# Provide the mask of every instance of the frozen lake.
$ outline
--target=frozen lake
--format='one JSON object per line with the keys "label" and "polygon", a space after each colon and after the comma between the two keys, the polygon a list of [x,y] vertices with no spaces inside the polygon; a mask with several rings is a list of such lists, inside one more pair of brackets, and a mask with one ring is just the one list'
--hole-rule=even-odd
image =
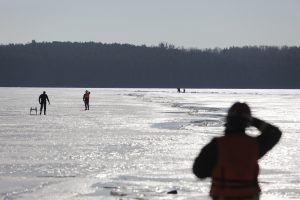
{"label": "frozen lake", "polygon": [[[211,138],[222,134],[224,117],[229,106],[236,101],[246,101],[251,107],[254,115],[278,126],[282,130],[283,135],[279,144],[260,161],[261,172],[259,179],[262,189],[262,200],[283,200],[300,199],[300,90],[244,90],[188,89],[186,93],[176,93],[176,89],[101,89],[91,88],[90,110],[85,112],[82,98],[85,88],[0,88],[0,198],[4,200],[19,199],[25,200],[40,199],[68,199],[72,200],[99,199],[208,199],[209,181],[198,181],[191,171],[193,161],[201,149]],[[38,97],[45,89],[52,103],[47,108],[47,115],[29,115],[29,107],[38,106]],[[178,190],[178,195],[166,194],[171,190]],[[256,130],[250,129],[250,134],[257,134]]]}

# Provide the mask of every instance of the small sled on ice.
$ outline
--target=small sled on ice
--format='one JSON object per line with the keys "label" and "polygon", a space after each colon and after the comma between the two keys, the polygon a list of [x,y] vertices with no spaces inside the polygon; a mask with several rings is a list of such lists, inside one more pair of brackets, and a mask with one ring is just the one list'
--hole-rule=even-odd
{"label": "small sled on ice", "polygon": [[33,112],[31,111],[35,111],[35,115],[37,115],[37,107],[31,107],[30,110],[30,115],[33,115],[31,113]]}

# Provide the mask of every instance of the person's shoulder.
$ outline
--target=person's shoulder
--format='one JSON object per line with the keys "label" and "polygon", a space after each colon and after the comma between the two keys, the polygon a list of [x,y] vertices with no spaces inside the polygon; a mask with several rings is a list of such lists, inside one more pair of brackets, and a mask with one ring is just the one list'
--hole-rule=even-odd
{"label": "person's shoulder", "polygon": [[223,137],[213,137],[211,140],[206,146],[212,147],[216,146],[219,139]]}
{"label": "person's shoulder", "polygon": [[222,136],[213,137],[211,140],[211,142],[215,143],[216,142],[221,139],[226,138],[226,135],[222,135]]}
{"label": "person's shoulder", "polygon": [[215,142],[219,139],[223,138],[225,136],[220,136],[216,137],[213,137],[211,140],[211,142]]}

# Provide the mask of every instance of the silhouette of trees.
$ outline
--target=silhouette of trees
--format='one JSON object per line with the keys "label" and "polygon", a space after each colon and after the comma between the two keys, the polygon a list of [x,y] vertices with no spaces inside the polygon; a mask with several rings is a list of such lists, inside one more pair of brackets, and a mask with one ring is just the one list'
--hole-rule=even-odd
{"label": "silhouette of trees", "polygon": [[176,48],[173,44],[161,43],[157,46],[148,47],[144,45],[138,46],[127,44],[109,44],[90,42],[81,43],[77,42],[37,42],[33,40],[30,44],[18,44],[0,45],[0,64],[1,68],[0,79],[0,86],[45,86],[68,87],[171,87],[200,88],[300,88],[300,47],[293,47],[253,46],[207,49],[192,49]]}

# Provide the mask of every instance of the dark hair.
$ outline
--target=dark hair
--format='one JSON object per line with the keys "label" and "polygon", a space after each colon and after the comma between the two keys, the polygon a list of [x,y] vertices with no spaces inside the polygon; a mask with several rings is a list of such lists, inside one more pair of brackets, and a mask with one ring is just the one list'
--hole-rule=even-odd
{"label": "dark hair", "polygon": [[236,102],[229,108],[228,113],[226,117],[226,123],[225,125],[227,129],[239,131],[243,131],[249,124],[249,122],[251,118],[251,112],[250,108],[246,103]]}
{"label": "dark hair", "polygon": [[229,108],[227,117],[234,117],[232,116],[239,117],[250,118],[251,116],[251,111],[249,106],[245,103],[235,102],[237,103],[235,103]]}

